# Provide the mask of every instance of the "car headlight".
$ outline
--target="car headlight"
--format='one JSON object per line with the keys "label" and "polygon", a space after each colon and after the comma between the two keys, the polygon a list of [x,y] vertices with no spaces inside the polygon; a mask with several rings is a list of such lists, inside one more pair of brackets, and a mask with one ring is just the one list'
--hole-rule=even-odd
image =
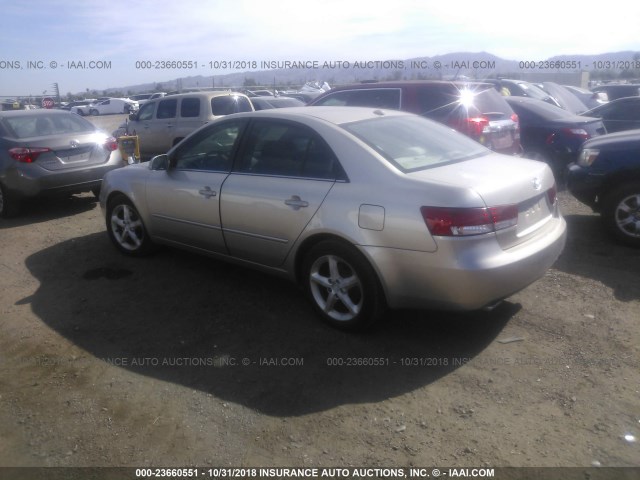
{"label": "car headlight", "polygon": [[599,154],[599,150],[595,149],[590,149],[586,148],[581,150],[578,159],[577,164],[583,167],[590,167],[596,159]]}

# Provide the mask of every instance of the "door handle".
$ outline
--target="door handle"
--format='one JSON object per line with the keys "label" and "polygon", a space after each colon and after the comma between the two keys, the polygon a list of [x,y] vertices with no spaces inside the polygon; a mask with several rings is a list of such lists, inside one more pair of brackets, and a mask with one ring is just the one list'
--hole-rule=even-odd
{"label": "door handle", "polygon": [[209,186],[204,187],[204,188],[199,190],[198,193],[208,199],[217,195],[217,192],[212,190]]}
{"label": "door handle", "polygon": [[308,207],[309,205],[310,204],[306,201],[302,200],[301,199],[298,195],[294,195],[289,199],[285,200],[284,203],[289,206],[293,207],[294,210],[298,210],[303,207]]}

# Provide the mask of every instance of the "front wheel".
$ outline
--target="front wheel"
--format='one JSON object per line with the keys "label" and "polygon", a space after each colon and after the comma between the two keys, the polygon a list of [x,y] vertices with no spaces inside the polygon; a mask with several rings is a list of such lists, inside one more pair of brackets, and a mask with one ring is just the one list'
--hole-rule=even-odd
{"label": "front wheel", "polygon": [[107,210],[106,223],[108,234],[116,248],[126,255],[137,256],[142,256],[151,252],[153,244],[148,235],[142,219],[130,200],[121,194],[109,201]]}
{"label": "front wheel", "polygon": [[99,115],[99,111],[97,109],[93,109],[91,110],[90,111],[90,115],[97,116]]}
{"label": "front wheel", "polygon": [[603,220],[608,231],[618,240],[628,245],[640,248],[640,183],[637,182],[621,186],[607,194],[604,199],[602,211]]}
{"label": "front wheel", "polygon": [[319,243],[311,248],[305,258],[302,271],[305,290],[316,310],[326,322],[336,327],[347,330],[359,330],[369,327],[383,315],[385,308],[384,295],[376,274],[367,260],[356,248],[341,242],[331,240]]}

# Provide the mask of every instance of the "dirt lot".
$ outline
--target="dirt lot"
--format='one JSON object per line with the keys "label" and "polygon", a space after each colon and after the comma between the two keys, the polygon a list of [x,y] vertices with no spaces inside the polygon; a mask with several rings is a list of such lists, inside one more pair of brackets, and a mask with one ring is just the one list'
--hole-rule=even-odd
{"label": "dirt lot", "polygon": [[[27,205],[21,217],[0,222],[0,466],[640,466],[640,251],[613,244],[601,231],[598,217],[561,191],[560,202],[570,228],[566,251],[545,277],[489,313],[461,315],[433,312],[393,312],[374,332],[358,335],[341,333],[321,324],[295,285],[261,274],[167,248],[147,259],[129,259],[117,253],[107,239],[99,206],[91,194]],[[96,120],[116,124],[120,116]]]}

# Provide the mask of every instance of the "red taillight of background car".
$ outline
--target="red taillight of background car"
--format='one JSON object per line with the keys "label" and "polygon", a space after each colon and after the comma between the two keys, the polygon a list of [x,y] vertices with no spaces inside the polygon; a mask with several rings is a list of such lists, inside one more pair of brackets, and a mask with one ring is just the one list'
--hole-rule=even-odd
{"label": "red taillight of background car", "polygon": [[108,137],[105,141],[103,145],[104,148],[109,151],[114,151],[118,149],[119,148],[117,140],[113,137]]}
{"label": "red taillight of background car", "polygon": [[485,131],[489,126],[489,119],[485,117],[471,117],[466,119],[466,132],[470,135],[474,137],[480,137]]}
{"label": "red taillight of background car", "polygon": [[9,153],[12,159],[24,163],[32,163],[36,161],[40,154],[52,151],[48,148],[31,148],[17,147],[9,150]]}
{"label": "red taillight of background car", "polygon": [[465,208],[431,207],[425,206],[421,207],[421,214],[431,234],[437,236],[466,236],[490,233],[517,225],[518,217],[518,205],[504,205],[495,207],[481,208]]}

